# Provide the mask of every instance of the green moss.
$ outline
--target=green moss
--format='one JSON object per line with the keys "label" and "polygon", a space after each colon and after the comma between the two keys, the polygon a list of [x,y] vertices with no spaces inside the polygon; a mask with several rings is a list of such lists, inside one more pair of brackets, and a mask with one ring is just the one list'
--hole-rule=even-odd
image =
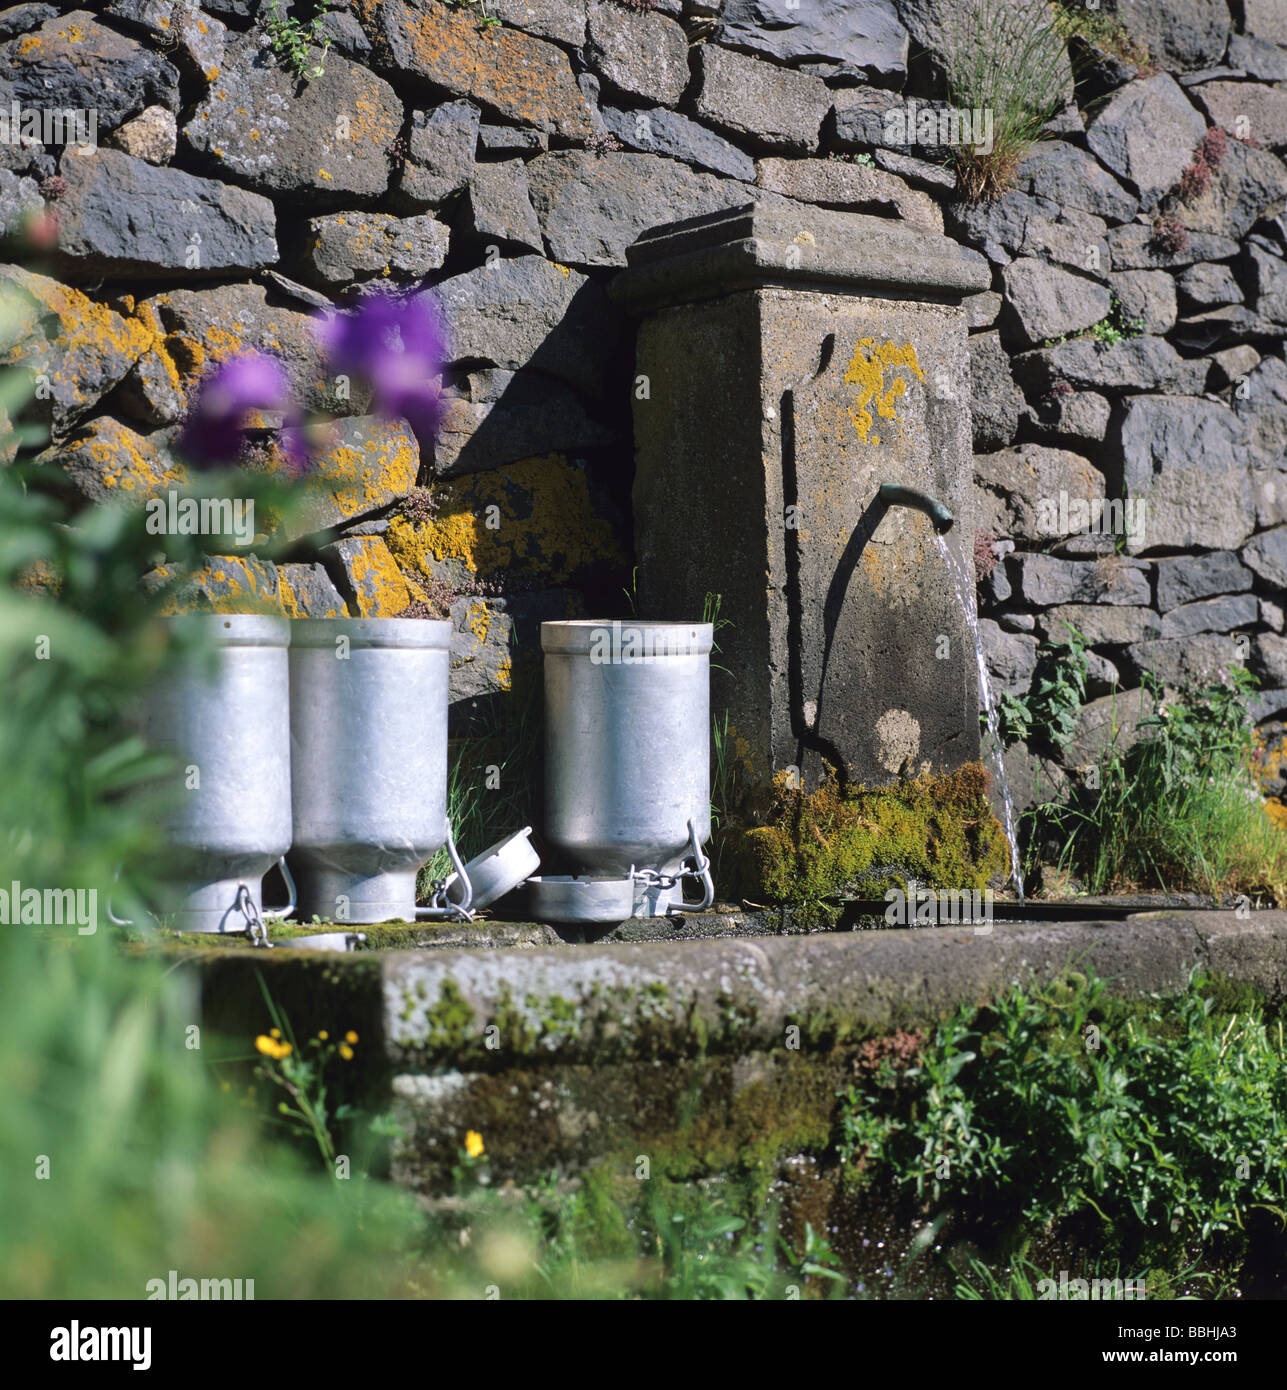
{"label": "green moss", "polygon": [[437,1002],[428,1008],[425,1015],[426,1023],[422,1044],[428,1051],[453,1053],[465,1050],[477,1034],[474,1009],[463,996],[454,981],[449,978],[442,981]]}
{"label": "green moss", "polygon": [[949,773],[926,776],[882,788],[858,788],[844,793],[831,781],[811,794],[790,788],[783,776],[776,781],[774,802],[765,825],[730,827],[723,848],[741,896],[751,901],[822,908],[825,900],[840,894],[879,898],[892,888],[906,889],[909,879],[929,888],[982,889],[1007,869],[1009,851],[1004,832],[988,805],[986,773],[977,761]]}

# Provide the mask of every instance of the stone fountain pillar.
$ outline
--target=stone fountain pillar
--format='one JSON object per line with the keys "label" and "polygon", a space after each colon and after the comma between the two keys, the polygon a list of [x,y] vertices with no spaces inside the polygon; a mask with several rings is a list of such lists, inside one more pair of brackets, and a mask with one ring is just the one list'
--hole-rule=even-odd
{"label": "stone fountain pillar", "polygon": [[[970,626],[974,616],[970,377],[963,295],[990,287],[984,259],[945,238],[899,222],[807,208],[751,206],[653,229],[636,241],[611,292],[639,321],[634,409],[637,460],[633,499],[641,617],[695,621],[707,594],[721,594],[725,629],[711,704],[728,713],[750,786],[762,789],[775,773],[794,768],[811,787],[832,767],[844,781],[885,783],[903,772],[951,768],[978,757],[978,675]],[[928,519],[916,510],[885,509],[876,493],[883,482],[908,484],[939,497],[958,519],[945,541],[968,580],[965,612]]]}

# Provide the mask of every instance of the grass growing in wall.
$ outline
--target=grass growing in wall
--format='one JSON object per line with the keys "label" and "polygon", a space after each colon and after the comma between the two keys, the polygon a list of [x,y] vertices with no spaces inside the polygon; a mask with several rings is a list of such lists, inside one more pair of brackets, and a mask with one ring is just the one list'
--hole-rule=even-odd
{"label": "grass growing in wall", "polygon": [[[480,700],[461,721],[448,745],[449,762],[447,808],[459,854],[466,861],[527,825],[536,823],[542,746],[540,673],[524,667],[515,677],[512,690]],[[430,884],[451,872],[450,859],[444,847],[420,874],[418,885],[422,899]]]}
{"label": "grass growing in wall", "polygon": [[1259,784],[1259,747],[1247,703],[1257,683],[1244,668],[1233,666],[1225,679],[1187,683],[1171,693],[1147,675],[1144,685],[1155,701],[1154,711],[1139,722],[1137,741],[1124,748],[1116,735],[1068,804],[1040,807],[1038,819],[1063,841],[1059,865],[1079,875],[1092,894],[1119,888],[1158,887],[1287,902],[1287,830],[1267,812]]}
{"label": "grass growing in wall", "polygon": [[992,114],[993,146],[985,152],[965,145],[955,152],[959,185],[966,199],[977,200],[998,196],[1011,186],[1021,160],[1042,137],[1042,129],[1061,107],[1060,86],[1068,62],[1064,40],[1045,5],[1028,0],[972,0],[963,13],[951,19],[947,32],[946,77],[950,102],[958,107]]}

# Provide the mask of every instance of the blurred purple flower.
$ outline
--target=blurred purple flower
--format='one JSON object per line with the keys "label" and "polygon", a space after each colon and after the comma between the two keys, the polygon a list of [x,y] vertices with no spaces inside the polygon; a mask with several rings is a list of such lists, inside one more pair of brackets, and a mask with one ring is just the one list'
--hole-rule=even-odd
{"label": "blurred purple flower", "polygon": [[429,296],[423,293],[400,300],[386,295],[372,296],[353,313],[321,317],[317,329],[335,370],[360,377],[372,387],[374,409],[385,417],[406,419],[423,445],[432,441],[444,416],[444,404],[436,379],[440,377],[447,355],[446,337],[438,311]]}
{"label": "blurred purple flower", "polygon": [[226,361],[202,381],[195,401],[188,413],[177,447],[187,461],[199,468],[235,463],[243,452],[250,413],[261,411],[283,412],[287,418],[280,443],[293,471],[301,471],[308,463],[299,422],[299,412],[291,396],[287,374],[276,358],[249,352]]}

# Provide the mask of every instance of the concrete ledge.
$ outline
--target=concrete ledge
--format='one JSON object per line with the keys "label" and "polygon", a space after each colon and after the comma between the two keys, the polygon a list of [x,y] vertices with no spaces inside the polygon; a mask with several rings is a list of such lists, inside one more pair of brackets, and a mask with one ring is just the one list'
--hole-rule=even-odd
{"label": "concrete ledge", "polygon": [[809,1051],[935,1021],[962,1003],[984,1002],[1014,984],[1053,980],[1069,969],[1093,969],[1117,993],[1177,993],[1196,965],[1255,986],[1274,1001],[1287,995],[1287,912],[1260,913],[1241,920],[1233,913],[1142,913],[1125,921],[996,926],[986,935],[951,927],[750,939],[716,938],[689,941],[497,950],[396,951],[324,956],[305,952],[192,952],[203,977],[205,997],[216,1014],[225,1017],[239,999],[256,1008],[259,971],[300,1028],[336,1027],[338,1008],[377,1031],[382,1063],[399,1072],[501,1068],[515,1064],[588,1063],[768,1050],[782,1046],[791,1027],[798,1047]]}
{"label": "concrete ledge", "polygon": [[390,1159],[395,1180],[430,1197],[448,1189],[466,1130],[483,1132],[494,1180],[519,1182],[598,1169],[627,1177],[644,1155],[655,1173],[687,1178],[734,1173],[767,1185],[786,1156],[827,1151],[838,1099],[851,1075],[855,1045],[865,1037],[931,1024],[961,1004],[987,1002],[1013,984],[1048,982],[1073,969],[1093,969],[1119,995],[1180,993],[1196,965],[1255,987],[1274,1003],[1287,995],[1287,912],[1263,913],[1241,921],[1234,913],[1144,912],[1124,921],[995,926],[987,936],[956,928],[505,949],[368,951],[345,955],[299,951],[182,951],[180,960],[200,972],[206,1025],[241,1038],[268,1026],[260,979],[300,1034],[355,1028],[361,1040],[339,1096],[369,1109],[389,1109],[400,1128]]}

